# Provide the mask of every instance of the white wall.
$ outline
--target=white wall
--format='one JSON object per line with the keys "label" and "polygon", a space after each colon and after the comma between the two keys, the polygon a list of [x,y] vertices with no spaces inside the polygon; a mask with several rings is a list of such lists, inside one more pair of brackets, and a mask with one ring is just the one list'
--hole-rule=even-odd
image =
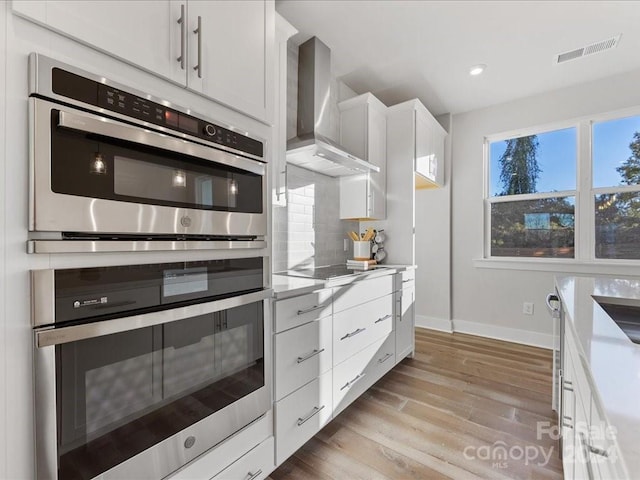
{"label": "white wall", "polygon": [[[544,305],[544,296],[553,289],[554,272],[507,270],[479,268],[473,262],[483,256],[483,141],[485,136],[521,128],[532,127],[594,114],[640,105],[640,71],[628,73],[488,108],[457,115],[453,117],[452,204],[452,288],[454,329],[528,343],[550,346],[551,322]],[[522,315],[523,301],[535,302],[534,316]]]}
{"label": "white wall", "polygon": [[[8,313],[5,292],[5,241],[4,237],[5,223],[5,200],[6,156],[7,144],[5,140],[6,105],[5,84],[7,54],[6,49],[6,36],[3,32],[0,36],[0,233],[0,363],[0,386],[6,385],[6,377],[7,353],[6,340],[7,336],[5,319]],[[8,478],[7,467],[6,446],[7,436],[0,433],[0,478]],[[7,416],[6,399],[4,394],[0,394],[0,432],[7,432]],[[4,5],[0,5],[0,31],[6,32],[6,9]]]}

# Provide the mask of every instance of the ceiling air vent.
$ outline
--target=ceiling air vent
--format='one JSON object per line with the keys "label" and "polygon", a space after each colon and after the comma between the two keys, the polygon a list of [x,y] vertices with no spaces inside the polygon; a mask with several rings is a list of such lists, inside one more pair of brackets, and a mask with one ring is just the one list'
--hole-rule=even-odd
{"label": "ceiling air vent", "polygon": [[598,42],[574,50],[555,55],[555,63],[558,64],[607,50],[616,47],[620,40],[621,34],[617,35],[617,36]]}

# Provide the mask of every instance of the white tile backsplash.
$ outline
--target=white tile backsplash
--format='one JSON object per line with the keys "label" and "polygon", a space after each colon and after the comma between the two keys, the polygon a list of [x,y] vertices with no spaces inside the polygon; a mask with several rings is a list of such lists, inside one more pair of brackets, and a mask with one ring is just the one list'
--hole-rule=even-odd
{"label": "white tile backsplash", "polygon": [[274,229],[273,268],[276,272],[288,269],[345,263],[348,253],[344,251],[344,240],[348,231],[358,229],[358,222],[339,220],[339,179],[306,170],[292,165],[287,165],[287,206],[274,206]]}

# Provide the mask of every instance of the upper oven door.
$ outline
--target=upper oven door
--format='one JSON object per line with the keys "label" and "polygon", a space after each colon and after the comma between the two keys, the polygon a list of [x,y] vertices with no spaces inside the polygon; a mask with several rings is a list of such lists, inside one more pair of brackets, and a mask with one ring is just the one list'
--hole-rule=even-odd
{"label": "upper oven door", "polygon": [[154,235],[205,235],[229,237],[266,236],[266,185],[265,164],[204,145],[32,97],[30,103],[32,124],[30,230],[37,231]]}

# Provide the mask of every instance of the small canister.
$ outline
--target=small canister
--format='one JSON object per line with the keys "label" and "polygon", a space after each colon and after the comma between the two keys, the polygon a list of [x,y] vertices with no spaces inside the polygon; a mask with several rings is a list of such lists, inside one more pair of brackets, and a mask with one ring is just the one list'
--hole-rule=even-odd
{"label": "small canister", "polygon": [[371,245],[370,241],[354,241],[354,251],[353,256],[355,260],[369,260],[371,257]]}

